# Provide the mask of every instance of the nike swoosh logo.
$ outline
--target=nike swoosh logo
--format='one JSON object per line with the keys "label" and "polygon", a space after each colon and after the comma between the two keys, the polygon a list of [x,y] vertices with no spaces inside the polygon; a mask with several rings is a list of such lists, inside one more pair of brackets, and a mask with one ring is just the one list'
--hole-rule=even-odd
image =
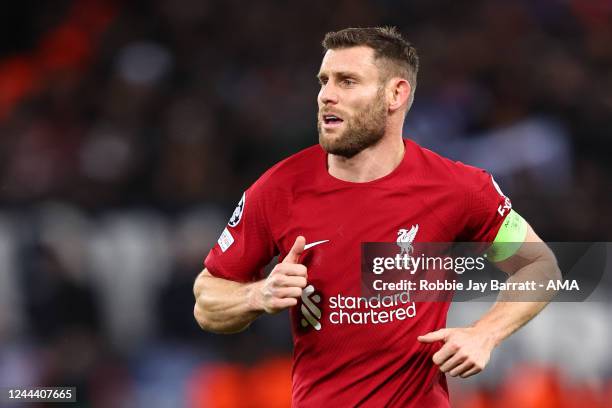
{"label": "nike swoosh logo", "polygon": [[318,241],[307,244],[304,246],[304,250],[306,250],[320,244],[325,243],[331,241],[329,240],[320,240],[322,241]]}

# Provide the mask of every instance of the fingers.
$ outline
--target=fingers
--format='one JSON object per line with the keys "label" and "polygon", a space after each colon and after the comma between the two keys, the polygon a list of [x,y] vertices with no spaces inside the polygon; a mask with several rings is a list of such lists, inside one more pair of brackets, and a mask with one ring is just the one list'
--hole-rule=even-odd
{"label": "fingers", "polygon": [[433,361],[436,365],[440,366],[444,363],[450,358],[458,351],[458,347],[455,346],[447,342],[440,350],[433,355]]}
{"label": "fingers", "polygon": [[473,375],[477,374],[482,371],[482,368],[475,366],[474,365],[471,369],[464,373],[460,375],[462,379],[463,378],[467,378]]}
{"label": "fingers", "polygon": [[299,287],[281,287],[275,286],[275,287],[264,285],[262,290],[263,308],[266,313],[272,314],[280,312],[280,311],[297,305],[303,289]]}
{"label": "fingers", "polygon": [[307,280],[305,276],[284,276],[276,282],[279,287],[290,287],[305,288],[307,285]]}
{"label": "fingers", "polygon": [[467,373],[467,371],[474,367],[474,365],[472,361],[467,360],[462,363],[451,370],[449,373],[450,376],[455,377],[462,374]]}
{"label": "fingers", "polygon": [[291,297],[298,298],[301,296],[302,289],[307,286],[306,271],[306,267],[298,264],[295,265],[289,264],[284,267],[277,270],[268,279],[267,285],[264,288],[270,299]]}
{"label": "fingers", "polygon": [[295,241],[291,249],[284,259],[283,259],[282,263],[292,263],[294,264],[299,263],[299,259],[304,251],[306,241],[303,236],[298,236]]}
{"label": "fingers", "polygon": [[307,277],[307,267],[301,264],[287,264],[283,263],[278,265],[274,268],[273,273],[279,275],[290,276]]}
{"label": "fingers", "polygon": [[270,311],[267,312],[269,313],[275,313],[280,312],[280,311],[297,305],[298,301],[296,298],[292,297],[287,297],[289,298],[278,298],[271,301],[270,307]]}
{"label": "fingers", "polygon": [[286,287],[282,288],[279,288],[275,289],[274,294],[276,298],[297,298],[301,297],[302,292],[302,288],[296,287]]}
{"label": "fingers", "polygon": [[299,259],[304,250],[305,241],[304,237],[299,236],[283,261],[274,267],[272,271],[261,288],[261,296],[263,300],[263,308],[268,313],[276,313],[284,309],[298,305],[298,299],[301,297],[303,288],[307,287],[307,267],[299,263]]}
{"label": "fingers", "polygon": [[[457,359],[451,358],[439,368],[443,372],[448,372],[449,376],[455,377],[459,376],[462,378],[467,378],[473,375],[477,374],[482,371],[483,367],[475,363],[474,361],[465,357],[462,359]],[[450,367],[454,366],[454,368],[450,369],[450,373],[447,368],[446,370],[447,363],[449,368]],[[460,364],[456,365],[459,360]]]}
{"label": "fingers", "polygon": [[440,371],[445,372],[445,373],[450,371],[465,362],[467,358],[468,357],[464,355],[457,352],[440,365]]}
{"label": "fingers", "polygon": [[481,372],[487,364],[492,348],[490,342],[483,340],[483,336],[478,333],[472,328],[445,328],[418,337],[418,341],[425,343],[432,343],[438,341],[443,341],[444,345],[432,356],[432,361],[439,367],[441,371],[454,377],[459,376],[466,378]]}
{"label": "fingers", "polygon": [[445,341],[448,333],[448,329],[439,329],[441,330],[434,331],[421,336],[418,336],[417,340],[420,342],[425,343],[432,343],[438,341]]}

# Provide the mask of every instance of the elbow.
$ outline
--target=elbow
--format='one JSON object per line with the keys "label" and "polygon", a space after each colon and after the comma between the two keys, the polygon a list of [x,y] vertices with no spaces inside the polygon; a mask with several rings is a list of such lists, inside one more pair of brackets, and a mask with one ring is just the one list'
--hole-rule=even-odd
{"label": "elbow", "polygon": [[214,332],[214,324],[207,310],[206,300],[203,294],[204,289],[202,280],[199,276],[194,285],[194,293],[195,301],[193,313],[195,319],[198,325],[202,330],[210,332]]}
{"label": "elbow", "polygon": [[196,298],[196,300],[194,307],[194,317],[198,325],[202,330],[213,333],[219,333],[220,331],[219,327],[211,317],[211,314],[207,310],[206,306],[202,297]]}
{"label": "elbow", "polygon": [[211,320],[207,311],[206,299],[203,295],[204,289],[204,277],[200,274],[194,283],[193,292],[195,300],[194,308],[193,313],[195,320],[200,328],[205,331],[212,332],[214,328]]}
{"label": "elbow", "polygon": [[205,275],[204,272],[199,275],[194,284],[193,291],[195,302],[193,314],[198,326],[205,331],[217,334],[231,334],[243,331],[249,326],[251,321],[246,319],[237,318],[220,299],[224,296],[210,284],[211,277]]}
{"label": "elbow", "polygon": [[552,272],[551,272],[553,276],[551,279],[552,280],[559,281],[563,279],[563,277],[560,269],[555,259],[554,262],[552,264]]}
{"label": "elbow", "polygon": [[206,314],[198,304],[197,300],[194,306],[194,317],[198,325],[202,330],[207,331],[212,331],[212,326],[210,321],[206,316]]}
{"label": "elbow", "polygon": [[543,257],[544,262],[548,263],[548,267],[544,270],[546,270],[546,278],[550,280],[558,281],[563,279],[563,277],[557,261],[556,257],[551,249],[547,247],[547,251]]}

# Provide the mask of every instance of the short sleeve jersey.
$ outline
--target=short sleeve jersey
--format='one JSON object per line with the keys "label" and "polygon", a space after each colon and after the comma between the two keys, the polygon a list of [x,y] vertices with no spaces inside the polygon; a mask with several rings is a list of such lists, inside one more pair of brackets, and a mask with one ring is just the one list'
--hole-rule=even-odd
{"label": "short sleeve jersey", "polygon": [[327,172],[327,153],[317,144],[282,161],[263,174],[244,194],[219,240],[205,260],[205,266],[213,276],[247,283],[263,278],[263,268],[275,257],[284,258],[299,235],[306,237],[307,247],[300,262],[308,268],[308,283],[297,306],[290,309],[294,347],[292,381],[293,407],[349,406],[449,407],[449,399],[445,377],[431,361],[440,344],[422,344],[417,341],[417,336],[445,327],[449,302],[398,303],[395,307],[405,309],[393,319],[379,321],[353,318],[369,314],[369,305],[354,305],[360,295],[361,261],[361,242],[395,242],[399,230],[419,226],[413,242],[452,242],[457,241],[492,242],[510,208],[509,202],[486,171],[444,158],[409,140],[404,140],[405,153],[401,162],[390,174],[370,182],[354,183],[336,179]]}

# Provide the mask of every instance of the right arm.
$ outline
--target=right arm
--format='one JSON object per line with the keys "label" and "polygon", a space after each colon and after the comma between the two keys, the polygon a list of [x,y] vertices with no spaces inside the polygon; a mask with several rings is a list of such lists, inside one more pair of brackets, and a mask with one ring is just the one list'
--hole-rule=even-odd
{"label": "right arm", "polygon": [[207,331],[227,334],[239,332],[245,329],[258,317],[264,313],[272,314],[296,305],[307,280],[307,270],[305,266],[298,263],[304,249],[305,239],[300,236],[296,240],[289,253],[281,263],[277,264],[266,279],[249,283],[242,283],[215,277],[205,268],[197,277],[194,284],[194,293],[195,299],[194,316],[201,328]]}

